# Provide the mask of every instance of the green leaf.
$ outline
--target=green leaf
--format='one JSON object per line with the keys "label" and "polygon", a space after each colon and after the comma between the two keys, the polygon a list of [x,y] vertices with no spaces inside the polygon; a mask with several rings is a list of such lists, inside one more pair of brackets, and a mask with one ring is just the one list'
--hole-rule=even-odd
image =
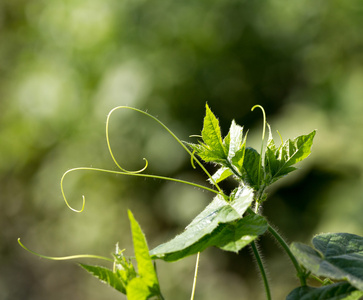
{"label": "green leaf", "polygon": [[185,231],[170,241],[155,248],[150,252],[153,258],[159,258],[168,261],[174,261],[202,251],[211,246],[215,246],[225,250],[237,252],[267,230],[267,222],[262,216],[249,216],[242,218],[243,214],[250,205],[253,200],[253,191],[246,187],[241,189],[236,194],[235,199],[231,202],[227,202],[222,196],[217,195],[211,203],[187,226]]}
{"label": "green leaf", "polygon": [[294,289],[287,297],[286,300],[359,300],[363,295],[363,291],[359,291],[354,287],[347,282],[341,282],[317,288],[305,286]]}
{"label": "green leaf", "polygon": [[133,241],[135,254],[136,259],[138,267],[138,272],[140,276],[145,283],[149,287],[154,287],[159,285],[157,277],[153,263],[149,254],[149,250],[147,244],[146,239],[139,225],[135,219],[131,211],[128,211],[131,227]]}
{"label": "green leaf", "polygon": [[117,273],[115,273],[108,269],[103,267],[87,265],[85,264],[80,264],[80,266],[89,272],[97,278],[103,282],[114,288],[124,294],[126,294],[126,291],[125,286],[122,281],[119,277]]}
{"label": "green leaf", "polygon": [[243,164],[242,170],[241,168],[240,170],[244,183],[256,190],[260,189],[259,188],[258,175],[260,170],[261,174],[263,174],[263,168],[259,169],[260,155],[255,149],[249,147],[245,149]]}
{"label": "green leaf", "polygon": [[142,278],[138,277],[133,279],[132,279],[127,286],[127,299],[130,300],[145,300],[149,299],[152,295],[151,294],[148,286]]}
{"label": "green leaf", "polygon": [[301,161],[310,155],[313,141],[316,132],[315,130],[307,135],[303,135],[298,137],[293,140],[288,140],[282,145],[277,148],[272,137],[270,129],[269,139],[266,147],[265,158],[265,167],[267,174],[267,185],[271,184],[280,178],[293,171],[297,169],[291,166]]}
{"label": "green leaf", "polygon": [[207,104],[206,105],[206,115],[204,119],[204,123],[202,132],[202,136],[204,143],[208,146],[210,150],[214,150],[215,153],[218,153],[221,158],[226,157],[222,140],[221,133],[221,132],[218,119],[215,116],[212,112]]}
{"label": "green leaf", "polygon": [[225,167],[221,167],[220,170],[219,168],[215,174],[213,174],[212,179],[210,178],[209,177],[208,181],[213,184],[214,182],[216,183],[220,183],[218,182],[222,181],[232,175],[233,175],[233,173],[229,168]]}
{"label": "green leaf", "polygon": [[352,234],[344,233],[328,233],[315,236],[312,241],[315,248],[299,243],[293,243],[291,246],[291,250],[296,257],[303,266],[317,276],[327,277],[336,280],[346,280],[359,290],[363,290],[363,237]]}
{"label": "green leaf", "polygon": [[197,144],[187,143],[196,153],[200,158],[206,162],[213,162],[223,164],[225,163],[225,157],[224,152],[222,155],[220,152],[213,149],[204,144]]}

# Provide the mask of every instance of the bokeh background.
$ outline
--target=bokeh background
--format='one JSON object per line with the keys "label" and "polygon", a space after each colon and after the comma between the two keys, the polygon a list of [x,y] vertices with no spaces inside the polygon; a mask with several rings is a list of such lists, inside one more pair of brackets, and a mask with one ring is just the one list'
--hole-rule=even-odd
{"label": "bokeh background", "polygon": [[[206,101],[219,118],[223,132],[227,132],[232,119],[249,130],[249,145],[259,149],[262,119],[259,111],[250,112],[252,105],[259,104],[264,107],[273,130],[279,130],[285,140],[318,129],[311,156],[301,164],[301,169],[272,186],[264,210],[270,222],[278,227],[288,241],[309,242],[313,234],[321,232],[348,232],[363,235],[363,131],[363,36],[363,1],[201,0],[195,1],[131,0],[5,0],[0,3],[0,299],[54,299],[126,299],[123,295],[100,283],[72,262],[58,262],[41,259],[26,252],[17,245],[18,236],[30,248],[42,254],[57,256],[85,253],[109,256],[118,241],[130,256],[133,252],[126,209],[131,209],[145,231],[150,247],[158,245],[182,230],[214,195],[195,188],[168,182],[82,171],[69,174],[65,180],[65,192],[72,206],[81,208],[81,195],[86,195],[86,208],[82,214],[73,213],[64,205],[59,184],[61,176],[67,169],[80,166],[116,169],[108,153],[105,137],[105,123],[108,112],[117,105],[133,106],[157,116],[183,140],[191,141],[190,134],[200,134]],[[148,173],[170,176],[205,184],[206,176],[198,169],[193,171],[187,153],[156,123],[142,115],[131,111],[117,111],[110,121],[110,139],[117,161],[127,169],[134,170],[143,167],[143,156],[149,160]],[[264,299],[262,284],[248,248],[238,255],[210,249],[201,256],[196,299]],[[288,259],[268,235],[259,241],[269,270],[274,299],[283,299],[298,283]],[[182,300],[190,298],[195,256],[176,263],[158,262],[159,277],[166,299]],[[223,187],[227,190],[233,187],[233,182],[226,182]]]}

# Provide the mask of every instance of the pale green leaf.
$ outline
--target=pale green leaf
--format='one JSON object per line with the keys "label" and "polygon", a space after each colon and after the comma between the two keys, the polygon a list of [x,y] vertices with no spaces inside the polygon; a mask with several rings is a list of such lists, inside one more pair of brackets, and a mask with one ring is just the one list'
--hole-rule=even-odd
{"label": "pale green leaf", "polygon": [[232,121],[229,133],[228,135],[230,136],[230,141],[228,151],[228,159],[231,160],[235,155],[237,151],[241,149],[242,144],[243,140],[243,127],[240,126],[236,124],[234,120],[232,120]]}
{"label": "pale green leaf", "polygon": [[148,284],[146,284],[142,278],[138,277],[133,279],[129,282],[129,283],[127,287],[127,299],[130,300],[146,300],[152,296],[152,293],[150,292]]}
{"label": "pale green leaf", "polygon": [[154,285],[158,285],[158,281],[154,266],[150,256],[145,236],[136,220],[134,218],[133,214],[129,211],[128,211],[131,227],[133,241],[136,261],[137,261],[138,273],[148,287],[153,287]]}
{"label": "pale green leaf", "polygon": [[224,151],[223,140],[222,142],[221,132],[218,119],[215,116],[210,109],[208,105],[206,105],[206,115],[204,119],[204,121],[202,133],[202,137],[205,144],[212,150],[217,153],[218,153],[221,158],[226,157],[226,153]]}
{"label": "pale green leaf", "polygon": [[363,237],[352,234],[344,233],[327,233],[318,235],[313,238],[314,249],[309,246],[299,243],[293,243],[291,246],[291,250],[296,257],[303,266],[317,276],[326,277],[337,280],[347,280],[358,289],[363,291]]}
{"label": "pale green leaf", "polygon": [[101,281],[105,283],[124,294],[126,294],[126,290],[125,286],[122,281],[119,277],[117,273],[115,273],[108,269],[103,267],[87,265],[85,264],[80,264],[80,266],[89,272]]}
{"label": "pale green leaf", "polygon": [[225,167],[221,167],[221,168],[217,170],[217,172],[212,175],[212,179],[209,178],[208,181],[213,184],[216,183],[220,183],[218,182],[222,181],[232,175],[233,175],[233,173],[229,168]]}

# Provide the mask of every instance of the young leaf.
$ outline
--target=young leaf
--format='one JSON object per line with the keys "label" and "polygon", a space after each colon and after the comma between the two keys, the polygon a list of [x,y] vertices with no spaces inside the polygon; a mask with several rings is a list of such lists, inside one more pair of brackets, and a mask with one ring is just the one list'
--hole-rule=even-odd
{"label": "young leaf", "polygon": [[337,280],[346,280],[359,290],[363,291],[363,237],[352,234],[344,233],[328,233],[315,236],[312,241],[315,249],[309,246],[299,243],[292,243],[291,250],[296,257],[303,266],[317,276],[326,277]]}
{"label": "young leaf", "polygon": [[117,273],[115,273],[108,269],[103,267],[87,265],[85,264],[80,264],[81,268],[82,267],[93,275],[100,280],[124,294],[126,294],[126,291],[125,286],[121,279],[119,277]]}
{"label": "young leaf", "polygon": [[219,168],[215,174],[213,174],[212,178],[209,178],[208,181],[213,184],[214,183],[218,183],[223,180],[227,178],[232,175],[233,175],[233,173],[230,169],[230,168],[225,167],[221,167],[220,170]]}
{"label": "young leaf", "polygon": [[292,171],[296,170],[296,168],[291,166],[301,161],[310,155],[313,141],[316,132],[315,130],[307,135],[303,135],[298,137],[293,140],[288,140],[282,145],[277,148],[275,144],[270,131],[269,139],[267,144],[265,156],[265,167],[267,174],[267,185],[269,185]]}
{"label": "young leaf", "polygon": [[227,202],[222,196],[218,195],[213,200],[187,227],[185,231],[170,241],[155,248],[150,252],[153,258],[159,258],[168,261],[174,261],[202,251],[211,246],[215,246],[230,251],[238,252],[240,249],[265,232],[267,228],[266,220],[260,216],[249,216],[242,218],[243,214],[250,205],[253,200],[253,191],[245,186],[245,190],[239,192],[232,202]]}
{"label": "young leaf", "polygon": [[337,300],[359,300],[363,295],[363,291],[360,291],[347,282],[339,282],[331,285],[323,286],[318,288],[305,286],[294,289],[287,297],[286,300]]}
{"label": "young leaf", "polygon": [[220,157],[224,157],[226,156],[225,151],[222,140],[221,133],[221,132],[218,119],[215,116],[210,109],[208,105],[206,105],[206,115],[204,119],[204,123],[202,133],[202,137],[205,144],[207,145],[209,149],[214,150],[214,152],[219,154]]}
{"label": "young leaf", "polygon": [[145,300],[149,299],[152,295],[150,293],[149,287],[142,278],[138,277],[132,279],[127,286],[127,299],[130,300]]}
{"label": "young leaf", "polygon": [[157,277],[154,266],[149,254],[149,250],[147,244],[146,239],[139,225],[135,219],[131,211],[128,211],[129,218],[131,226],[132,235],[134,247],[135,255],[138,267],[138,272],[143,281],[147,286],[151,288],[158,287],[159,285]]}

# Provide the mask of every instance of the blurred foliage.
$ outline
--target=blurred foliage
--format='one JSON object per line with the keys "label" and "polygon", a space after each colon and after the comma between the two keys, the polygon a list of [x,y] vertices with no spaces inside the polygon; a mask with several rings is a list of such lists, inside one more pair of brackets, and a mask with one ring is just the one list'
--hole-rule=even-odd
{"label": "blurred foliage", "polygon": [[[127,249],[132,249],[126,212],[129,207],[138,219],[152,247],[166,240],[185,226],[212,197],[206,193],[172,183],[82,172],[70,174],[65,181],[66,193],[74,207],[80,207],[82,194],[86,195],[86,210],[80,215],[67,210],[61,197],[59,181],[64,171],[71,167],[86,166],[115,168],[108,154],[104,134],[104,125],[108,111],[118,105],[134,106],[156,115],[183,140],[200,133],[206,100],[227,132],[231,118],[250,129],[249,138],[257,144],[260,136],[261,116],[249,109],[258,103],[266,109],[269,123],[287,139],[318,129],[312,155],[292,177],[273,187],[264,211],[290,241],[308,241],[313,233],[340,231],[363,235],[363,184],[361,175],[363,168],[363,76],[362,1],[202,0],[198,1],[34,0],[0,1],[0,299],[9,299],[113,299],[119,295],[100,284],[74,264],[43,261],[26,253],[15,244],[19,236],[29,248],[47,255],[62,255],[91,252],[102,255],[110,253],[117,241]],[[121,165],[129,169],[142,168],[144,156],[150,160],[149,172],[205,183],[205,175],[191,168],[187,154],[154,122],[134,113],[118,112],[111,120],[111,144]],[[196,299],[235,299],[243,294],[246,299],[264,299],[249,253],[243,251],[238,256],[211,249],[201,259]],[[172,264],[158,263],[161,286],[167,299],[187,299],[191,290],[194,258]],[[264,239],[261,245],[269,265],[275,299],[282,299],[298,282],[286,276],[284,270],[292,271],[289,263],[276,247]]]}

